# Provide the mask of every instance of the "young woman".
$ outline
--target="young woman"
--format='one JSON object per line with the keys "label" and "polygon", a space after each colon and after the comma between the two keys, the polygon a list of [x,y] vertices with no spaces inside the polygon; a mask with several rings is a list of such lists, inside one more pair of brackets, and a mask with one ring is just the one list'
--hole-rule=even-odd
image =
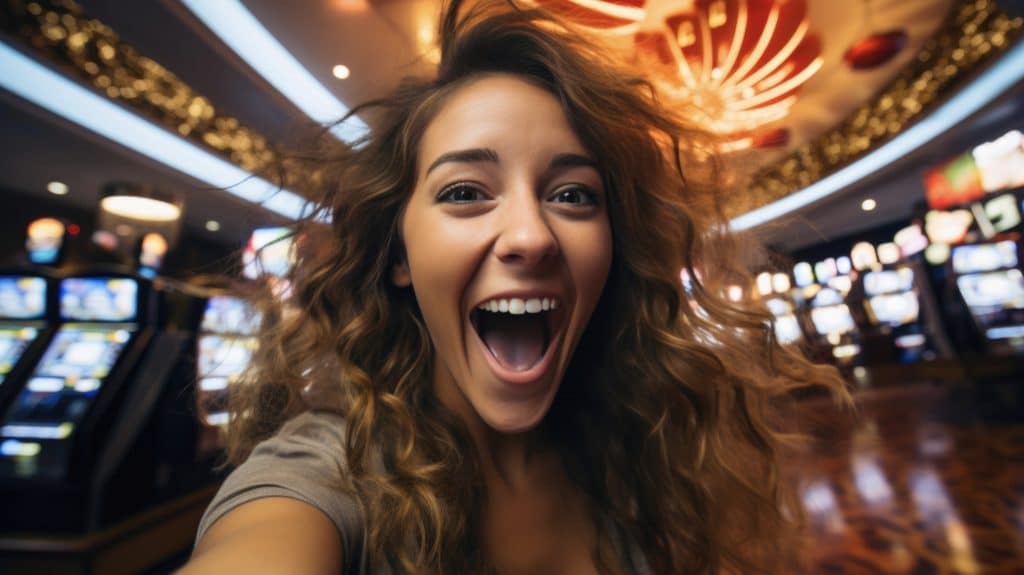
{"label": "young woman", "polygon": [[841,389],[833,374],[776,345],[767,312],[726,300],[724,286],[748,281],[716,209],[724,191],[701,185],[689,173],[710,173],[704,138],[658,101],[647,83],[607,61],[600,49],[545,13],[504,2],[480,2],[467,9],[454,2],[442,18],[442,58],[436,79],[404,84],[394,95],[357,111],[374,127],[363,143],[320,162],[330,226],[315,218],[305,225],[306,242],[315,248],[293,270],[293,311],[263,330],[260,353],[246,383],[233,393],[229,455],[242,465],[226,481],[204,518],[188,573],[310,573],[693,574],[767,572],[778,566],[796,507],[786,510],[777,476],[780,439],[772,413],[794,386],[823,383]]}

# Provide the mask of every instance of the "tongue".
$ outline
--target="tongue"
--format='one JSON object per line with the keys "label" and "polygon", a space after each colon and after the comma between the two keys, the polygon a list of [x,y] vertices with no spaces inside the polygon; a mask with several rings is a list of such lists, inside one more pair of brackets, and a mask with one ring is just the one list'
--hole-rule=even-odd
{"label": "tongue", "polygon": [[482,339],[495,357],[504,367],[516,371],[523,371],[532,367],[542,358],[546,345],[546,327],[544,319],[538,314],[525,314],[521,315],[482,313],[479,331]]}

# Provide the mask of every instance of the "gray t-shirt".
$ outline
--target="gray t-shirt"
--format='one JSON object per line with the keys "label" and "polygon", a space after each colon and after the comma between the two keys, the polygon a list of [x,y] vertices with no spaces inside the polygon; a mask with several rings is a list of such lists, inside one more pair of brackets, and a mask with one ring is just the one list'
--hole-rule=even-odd
{"label": "gray t-shirt", "polygon": [[[247,460],[230,474],[218,491],[201,519],[196,538],[197,543],[215,521],[242,504],[265,497],[286,497],[303,501],[324,513],[337,526],[344,548],[345,574],[366,575],[370,573],[364,551],[366,534],[358,500],[338,488],[345,485],[344,458],[344,420],[337,414],[325,411],[310,411],[301,414],[284,424],[274,436],[257,445]],[[616,550],[621,553],[637,575],[648,575],[650,571],[642,555],[632,545],[622,546],[622,538],[615,538]],[[385,573],[378,568],[374,573]]]}

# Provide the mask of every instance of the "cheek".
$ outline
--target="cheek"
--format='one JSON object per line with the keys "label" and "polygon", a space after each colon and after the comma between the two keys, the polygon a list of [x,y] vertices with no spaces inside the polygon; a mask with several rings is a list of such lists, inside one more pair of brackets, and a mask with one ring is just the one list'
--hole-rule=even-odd
{"label": "cheek", "polygon": [[606,221],[582,230],[577,230],[567,235],[568,245],[564,244],[571,273],[580,298],[589,306],[595,305],[602,292],[610,270],[613,250],[611,229]]}

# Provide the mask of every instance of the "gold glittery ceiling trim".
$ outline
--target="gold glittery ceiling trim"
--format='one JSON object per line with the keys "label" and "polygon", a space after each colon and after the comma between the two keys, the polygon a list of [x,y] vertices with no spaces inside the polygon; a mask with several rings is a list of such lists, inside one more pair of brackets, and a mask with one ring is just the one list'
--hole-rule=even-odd
{"label": "gold glittery ceiling trim", "polygon": [[85,17],[80,6],[71,0],[33,1],[11,0],[0,6],[0,17],[7,13],[2,26],[27,42],[40,53],[73,73],[111,99],[121,102],[141,114],[188,139],[220,153],[245,170],[253,173],[264,172],[277,161],[277,155],[263,136],[244,126],[235,118],[219,113],[211,103],[158,63],[138,53],[132,46],[122,43],[116,33],[99,21]]}
{"label": "gold glittery ceiling trim", "polygon": [[739,215],[778,200],[827,176],[890,139],[930,112],[946,97],[960,88],[968,77],[1008,48],[1021,34],[1024,18],[1011,18],[1001,11],[992,0],[959,0],[946,24],[922,49],[914,60],[872,101],[862,106],[838,126],[811,143],[797,148],[782,160],[759,171],[753,176],[750,186],[728,204],[729,216]]}

